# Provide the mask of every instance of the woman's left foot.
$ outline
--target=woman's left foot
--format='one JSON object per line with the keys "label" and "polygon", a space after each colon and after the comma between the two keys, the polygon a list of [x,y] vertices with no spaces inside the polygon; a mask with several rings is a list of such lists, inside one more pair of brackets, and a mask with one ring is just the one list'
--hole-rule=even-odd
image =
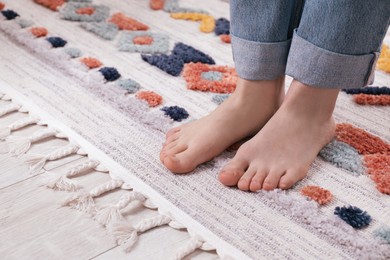
{"label": "woman's left foot", "polygon": [[219,175],[219,179],[225,186],[235,186],[244,191],[272,190],[276,188],[287,189],[306,176],[309,168],[319,152],[334,137],[335,124],[332,116],[339,89],[323,89],[311,87],[294,80],[281,107],[258,134],[240,147],[232,161],[223,168]]}

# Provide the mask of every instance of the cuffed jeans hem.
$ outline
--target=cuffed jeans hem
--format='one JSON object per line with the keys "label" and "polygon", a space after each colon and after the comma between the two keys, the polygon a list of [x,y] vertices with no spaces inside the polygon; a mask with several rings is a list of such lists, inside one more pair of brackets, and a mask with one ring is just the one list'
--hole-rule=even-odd
{"label": "cuffed jeans hem", "polygon": [[374,79],[374,69],[379,56],[378,52],[362,55],[348,55],[332,52],[321,48],[307,41],[299,36],[295,30],[293,37],[288,58],[286,70],[286,74],[303,83],[315,87],[341,89],[356,88],[363,87],[373,83]]}
{"label": "cuffed jeans hem", "polygon": [[231,35],[231,41],[235,66],[238,76],[241,78],[249,80],[273,80],[281,76],[285,75],[285,71],[288,53],[289,51],[291,40],[280,42],[256,42],[247,40]]}

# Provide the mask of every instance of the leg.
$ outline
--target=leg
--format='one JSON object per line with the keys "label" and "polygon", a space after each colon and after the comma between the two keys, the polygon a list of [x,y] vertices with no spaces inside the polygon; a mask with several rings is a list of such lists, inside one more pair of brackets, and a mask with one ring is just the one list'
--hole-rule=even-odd
{"label": "leg", "polygon": [[237,141],[257,133],[274,113],[278,108],[284,96],[284,76],[288,50],[290,45],[289,34],[289,23],[293,6],[290,1],[247,0],[243,1],[236,0],[231,2],[231,28],[233,53],[237,72],[240,78],[235,92],[221,105],[209,115],[197,121],[170,130],[167,134],[167,139],[160,154],[161,161],[168,169],[175,173],[184,173],[192,171],[198,165],[212,159]]}
{"label": "leg", "polygon": [[[365,86],[370,80],[370,76],[377,56],[376,52],[379,48],[388,25],[389,4],[385,1],[357,1],[341,1],[337,0],[327,1],[307,0],[303,12],[300,25],[294,35],[291,46],[286,70],[289,75],[295,78],[281,107],[260,132],[248,142],[241,146],[233,160],[222,170],[219,177],[222,183],[229,186],[237,185],[241,190],[247,190],[256,191],[260,189],[271,190],[278,187],[283,189],[287,189],[306,176],[308,169],[322,147],[330,141],[334,134],[334,122],[332,116],[335,104],[340,88]],[[372,22],[365,21],[362,17],[377,17],[376,29],[373,33],[371,26]],[[360,39],[363,35],[371,43],[361,44]],[[363,24],[349,24],[359,19]],[[236,177],[227,179],[230,174]]]}

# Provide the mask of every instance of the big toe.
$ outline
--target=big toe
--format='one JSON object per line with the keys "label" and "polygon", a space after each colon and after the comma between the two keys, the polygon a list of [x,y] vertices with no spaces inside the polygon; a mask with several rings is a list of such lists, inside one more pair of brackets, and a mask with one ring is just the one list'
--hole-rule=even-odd
{"label": "big toe", "polygon": [[244,174],[246,169],[248,166],[247,162],[238,160],[234,160],[224,167],[219,174],[218,178],[221,183],[227,186],[236,186],[240,179]]}
{"label": "big toe", "polygon": [[163,161],[163,164],[172,172],[177,174],[181,174],[190,172],[194,170],[198,164],[193,160],[190,159],[193,158],[189,149],[185,149],[185,150],[179,153],[174,153],[166,155]]}

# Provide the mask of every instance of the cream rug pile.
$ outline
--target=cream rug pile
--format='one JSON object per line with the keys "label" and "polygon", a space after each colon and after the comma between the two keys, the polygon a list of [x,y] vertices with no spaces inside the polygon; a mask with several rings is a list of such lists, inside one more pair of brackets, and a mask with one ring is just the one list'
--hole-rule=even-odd
{"label": "cream rug pile", "polygon": [[[68,135],[76,146],[60,152],[59,157],[79,151],[79,147],[99,160],[117,181],[110,184],[103,192],[122,186],[124,182],[150,199],[152,205],[147,206],[161,208],[162,217],[148,223],[152,226],[168,224],[177,228],[186,227],[194,237],[192,248],[216,249],[221,257],[263,259],[390,259],[390,253],[390,106],[357,105],[350,95],[342,92],[338,101],[335,116],[341,130],[337,140],[314,161],[307,177],[287,192],[281,191],[250,193],[224,187],[217,180],[218,171],[235,153],[229,151],[187,175],[173,175],[159,162],[159,153],[166,131],[174,126],[202,117],[214,109],[234,82],[233,62],[227,33],[216,36],[215,27],[226,30],[226,21],[221,18],[229,19],[228,3],[223,1],[166,1],[163,9],[153,11],[147,0],[114,1],[102,0],[65,2],[59,9],[53,10],[35,2],[47,3],[60,1],[3,1],[5,6],[0,15],[0,91],[3,98],[10,98]],[[194,82],[202,80],[207,92],[188,89],[190,79],[180,75],[180,63],[187,62],[183,69],[195,77],[195,68],[184,59],[192,55],[208,64],[211,57],[216,65],[205,65]],[[107,227],[118,237],[118,243],[130,250],[132,233],[110,227],[107,220]],[[197,57],[191,48],[191,55],[172,56],[171,51],[177,47],[176,43],[182,43],[202,52]],[[390,86],[390,75],[377,70],[375,86]],[[41,169],[44,162],[31,158],[32,171]],[[122,27],[121,23],[109,23],[115,16],[122,21],[133,21]],[[319,199],[313,189],[306,186],[320,186],[323,190]],[[0,107],[0,112],[5,114],[17,107]],[[150,64],[158,63],[170,73]],[[309,190],[310,199],[300,191]],[[160,53],[170,55],[162,59]],[[139,232],[148,227],[137,227]],[[187,46],[179,51],[189,51]],[[182,17],[198,21],[178,19]],[[342,129],[350,134],[342,135]],[[92,161],[90,167],[97,167]]]}

